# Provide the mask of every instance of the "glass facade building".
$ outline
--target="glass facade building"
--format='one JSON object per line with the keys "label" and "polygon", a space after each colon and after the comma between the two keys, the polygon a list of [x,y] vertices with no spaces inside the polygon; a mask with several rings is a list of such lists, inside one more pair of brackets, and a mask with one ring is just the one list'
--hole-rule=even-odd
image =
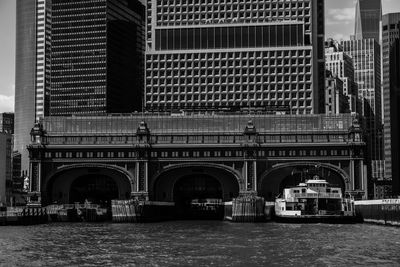
{"label": "glass facade building", "polygon": [[373,38],[378,42],[380,41],[380,22],[382,18],[382,7],[381,0],[358,0],[356,6],[355,31],[355,37],[357,40]]}
{"label": "glass facade building", "polygon": [[399,168],[400,164],[399,155],[400,147],[398,138],[400,133],[399,130],[399,117],[400,111],[399,107],[400,103],[400,83],[399,79],[400,67],[400,13],[391,13],[383,16],[382,23],[382,37],[383,71],[384,124],[384,133],[385,173],[385,178],[392,181],[394,194],[400,194],[400,189]]}
{"label": "glass facade building", "polygon": [[195,109],[210,110],[223,108],[264,107],[286,107],[292,114],[310,114],[324,112],[324,87],[325,79],[324,64],[324,2],[307,0],[293,1],[287,0],[278,2],[270,0],[256,1],[246,3],[233,0],[212,0],[204,1],[182,0],[148,0],[147,5],[147,27],[146,84],[145,97],[146,109],[155,111],[166,110]]}
{"label": "glass facade building", "polygon": [[[379,169],[384,159],[383,156],[382,116],[381,91],[381,56],[380,47],[378,43],[374,38],[368,39],[342,41],[343,51],[353,58],[354,68],[354,79],[358,89],[358,97],[360,102],[360,114],[365,117],[367,136],[367,158],[369,162],[368,167],[372,169],[367,173],[375,174],[379,174]],[[377,180],[383,179],[382,174],[377,177],[369,177],[370,187],[369,192],[374,192],[372,179]],[[370,195],[371,199],[374,196]]]}
{"label": "glass facade building", "polygon": [[21,152],[21,167],[23,171],[27,171],[29,164],[28,152],[26,148],[30,141],[30,131],[35,121],[36,107],[36,91],[35,87],[36,81],[36,21],[37,0],[16,0],[16,55],[15,100],[15,123],[14,150]]}
{"label": "glass facade building", "polygon": [[141,110],[144,78],[143,68],[144,62],[144,47],[145,7],[137,0],[124,1],[120,0],[52,0],[51,40],[51,65],[50,116],[54,116],[78,114],[96,114],[132,112]]}

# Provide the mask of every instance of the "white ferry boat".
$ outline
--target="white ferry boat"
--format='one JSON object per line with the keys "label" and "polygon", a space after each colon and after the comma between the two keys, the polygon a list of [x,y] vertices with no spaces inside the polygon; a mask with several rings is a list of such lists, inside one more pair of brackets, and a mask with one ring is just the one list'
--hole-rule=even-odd
{"label": "white ferry boat", "polygon": [[355,222],[356,217],[355,215],[354,200],[349,198],[344,198],[341,188],[337,187],[331,187],[326,180],[320,179],[316,174],[312,179],[300,184],[296,187],[284,189],[282,198],[277,198],[275,202],[275,216],[278,221],[295,222],[301,222],[305,223],[312,222],[343,223]]}

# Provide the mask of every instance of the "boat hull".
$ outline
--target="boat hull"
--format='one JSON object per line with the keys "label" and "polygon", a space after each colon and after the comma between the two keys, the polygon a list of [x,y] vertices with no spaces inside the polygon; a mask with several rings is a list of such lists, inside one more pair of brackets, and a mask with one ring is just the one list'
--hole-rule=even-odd
{"label": "boat hull", "polygon": [[288,223],[320,223],[339,224],[343,224],[356,223],[360,220],[355,216],[331,215],[303,215],[297,216],[279,215],[275,215],[274,220],[279,222]]}

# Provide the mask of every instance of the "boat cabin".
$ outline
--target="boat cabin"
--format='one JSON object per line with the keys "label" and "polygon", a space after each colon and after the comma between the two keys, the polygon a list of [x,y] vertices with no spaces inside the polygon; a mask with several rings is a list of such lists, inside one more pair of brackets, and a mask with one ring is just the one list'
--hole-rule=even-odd
{"label": "boat cabin", "polygon": [[298,186],[290,188],[285,188],[283,192],[283,197],[276,200],[276,212],[294,216],[305,215],[328,215],[343,214],[343,212],[351,211],[352,209],[350,201],[344,200],[341,188],[337,187],[331,187],[326,180],[320,179],[317,176],[313,179],[309,180],[304,183],[300,183]]}

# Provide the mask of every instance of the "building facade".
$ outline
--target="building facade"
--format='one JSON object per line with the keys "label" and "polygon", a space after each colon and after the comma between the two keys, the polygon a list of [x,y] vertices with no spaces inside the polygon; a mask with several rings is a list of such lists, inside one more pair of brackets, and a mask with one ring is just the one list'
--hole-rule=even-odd
{"label": "building facade", "polygon": [[0,203],[9,203],[12,187],[11,188],[12,180],[12,167],[11,163],[12,149],[12,134],[7,133],[3,132],[0,132]]}
{"label": "building facade", "polygon": [[324,85],[325,81],[324,64],[324,1],[301,0],[297,1],[255,1],[246,3],[232,0],[226,1],[215,0],[206,2],[198,2],[190,0],[176,0],[160,1],[152,0],[148,2],[147,27],[146,84],[145,94],[147,110],[209,109],[284,106],[294,114],[324,113]]}
{"label": "building facade", "polygon": [[29,134],[33,123],[44,116],[53,115],[92,114],[114,112],[130,112],[141,109],[142,104],[144,52],[144,6],[138,1],[98,0],[94,1],[30,0],[17,0],[16,72],[15,117],[15,141],[14,150],[21,153],[21,168],[25,173],[28,169],[28,159],[26,147],[30,139]]}
{"label": "building facade", "polygon": [[0,113],[0,132],[6,132],[4,133],[14,134],[14,113]]}
{"label": "building facade", "polygon": [[36,14],[35,18],[36,34],[36,41],[35,45],[36,51],[35,74],[35,119],[36,121],[45,116],[49,115],[49,108],[48,103],[49,99],[50,79],[50,72],[51,66],[50,62],[51,44],[51,0],[36,0]]}
{"label": "building facade", "polygon": [[126,113],[141,110],[143,83],[145,8],[139,1],[135,0],[124,1],[120,0],[98,0],[94,1],[68,0],[52,0],[51,30],[51,82],[49,112],[50,116],[60,116],[76,114],[91,114]]}
{"label": "building facade", "polygon": [[329,71],[327,69],[326,74],[326,89],[325,96],[326,100],[325,109],[326,107],[325,114],[329,115],[336,114],[350,113],[348,97],[344,93],[344,85],[343,81]]}
{"label": "building facade", "polygon": [[17,0],[16,5],[16,67],[15,90],[15,121],[14,150],[19,151],[22,157],[21,166],[22,170],[28,170],[29,164],[28,152],[26,148],[30,141],[30,133],[32,125],[35,121],[36,105],[36,90],[35,86],[36,82],[36,37],[36,20],[37,0]]}
{"label": "building facade", "polygon": [[358,0],[356,6],[355,29],[355,38],[358,40],[373,38],[378,42],[380,42],[380,24],[382,17],[382,5],[381,0]]}
{"label": "building facade", "polygon": [[328,70],[334,75],[341,79],[343,83],[343,94],[348,97],[349,108],[351,112],[357,112],[357,102],[358,96],[357,87],[354,81],[354,71],[353,60],[350,56],[343,52],[343,47],[337,42],[329,38],[325,45],[325,64],[326,70]]}
{"label": "building facade", "polygon": [[179,202],[180,197],[196,198],[201,192],[202,198],[219,198],[226,202],[241,194],[257,194],[272,202],[285,186],[296,184],[317,174],[323,177],[330,183],[340,185],[345,192],[357,198],[365,198],[367,194],[364,151],[365,146],[359,122],[350,113],[332,116],[320,115],[273,116],[264,114],[232,115],[226,114],[175,116],[164,115],[88,117],[52,117],[46,118],[32,129],[32,142],[29,148],[31,157],[30,194],[45,205],[52,203],[67,203],[84,202],[86,197],[93,203],[115,199],[125,199],[134,198],[168,202]]}
{"label": "building facade", "polygon": [[381,72],[380,68],[381,64],[380,47],[378,43],[373,39],[364,39],[362,40],[348,40],[340,42],[342,43],[344,53],[351,57],[353,59],[354,71],[354,80],[356,84],[358,92],[358,97],[362,101],[361,114],[364,116],[369,116],[373,114],[377,116],[377,118],[381,118]]}
{"label": "building facade", "polygon": [[398,76],[400,72],[399,64],[400,60],[399,50],[400,28],[400,13],[391,13],[383,16],[382,23],[382,38],[383,72],[383,89],[384,111],[384,133],[385,173],[385,178],[389,181],[393,181],[393,194],[397,195],[400,194],[400,183],[398,178],[399,176],[399,143],[398,139],[399,133],[399,103],[400,85]]}
{"label": "building facade", "polygon": [[[382,167],[383,155],[383,134],[381,104],[381,56],[380,47],[376,40],[372,39],[352,40],[342,41],[343,49],[346,54],[353,58],[354,68],[355,73],[354,76],[355,82],[358,89],[358,96],[361,107],[361,115],[365,117],[367,136],[367,157],[370,162],[369,165],[371,177],[369,179],[371,187],[370,191],[372,194],[374,185],[378,180],[382,180],[383,176],[377,177],[372,177],[372,174],[383,174],[377,168]],[[370,197],[374,197],[373,193]]]}

